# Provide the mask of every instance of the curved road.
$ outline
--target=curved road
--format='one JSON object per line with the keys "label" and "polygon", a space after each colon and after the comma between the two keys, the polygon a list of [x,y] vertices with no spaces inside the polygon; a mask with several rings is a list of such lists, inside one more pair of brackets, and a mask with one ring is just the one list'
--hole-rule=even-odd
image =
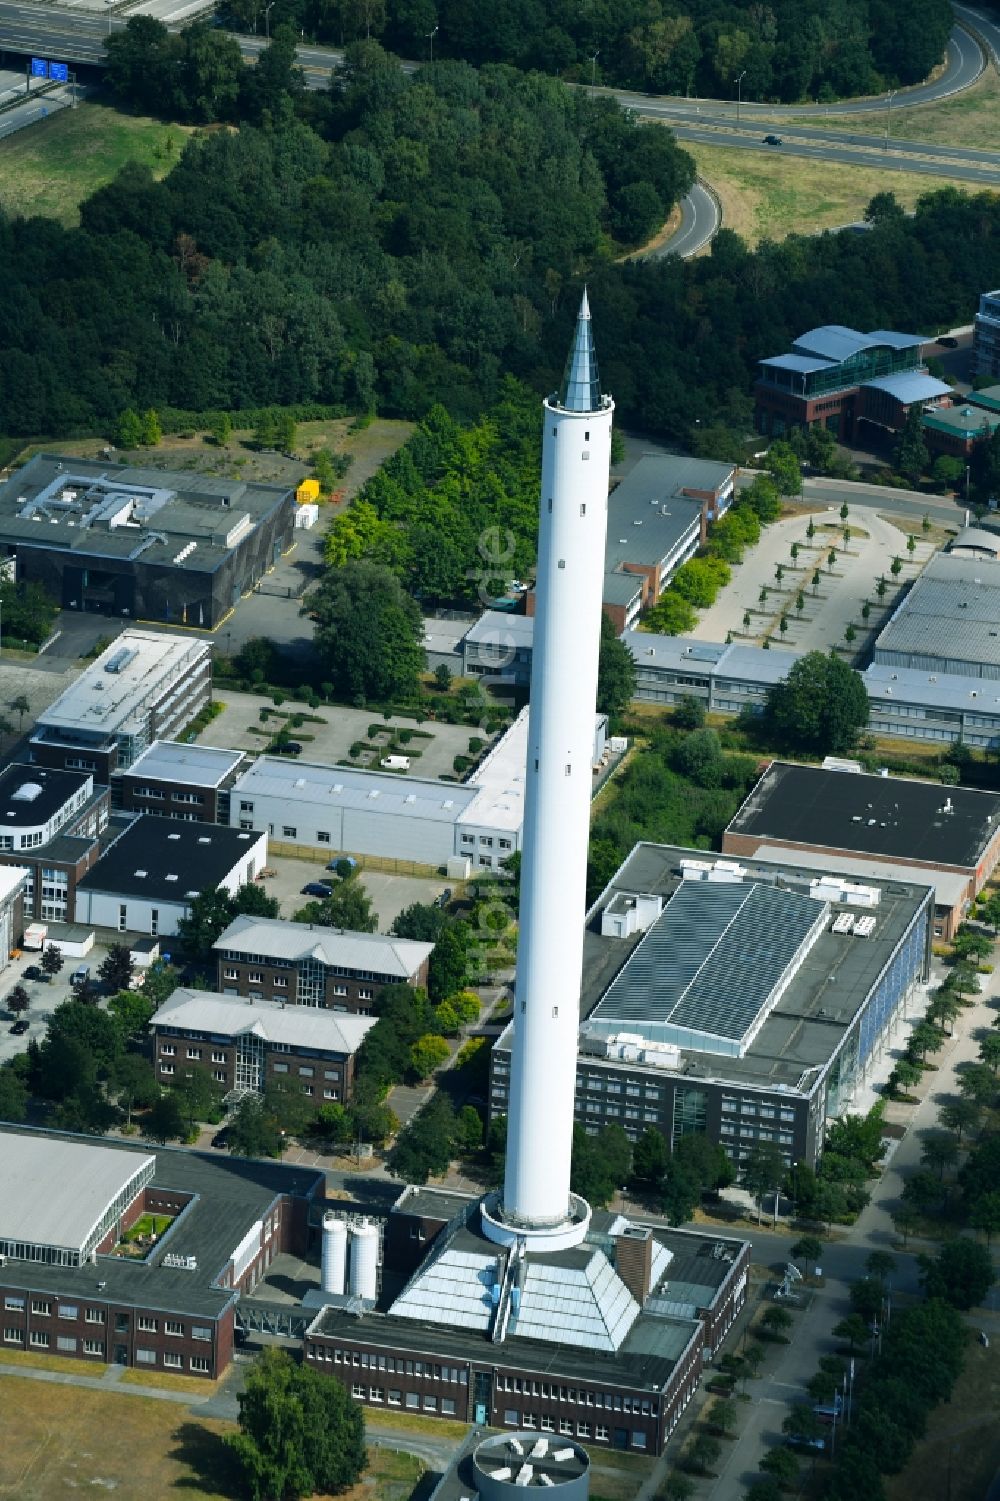
{"label": "curved road", "polygon": [[[897,91],[893,98],[897,108],[939,102],[966,89],[978,80],[986,65],[983,50],[973,35],[957,22],[948,43],[945,68],[938,79]],[[695,100],[668,96],[650,96],[632,92],[605,90],[638,114],[675,119],[696,120],[705,115],[728,117],[731,122],[737,116],[737,102],[708,98]],[[816,116],[876,113],[886,110],[887,95],[829,104],[778,105],[742,100],[739,117],[749,122],[756,114],[793,119],[796,115]],[[986,37],[994,63],[1000,53],[1000,27],[963,6],[958,8]]]}
{"label": "curved road", "polygon": [[638,253],[633,259],[659,259],[670,256],[685,258],[693,256],[713,239],[721,224],[721,214],[716,199],[701,181],[696,181],[691,190],[681,201],[681,224],[669,240],[647,253]]}

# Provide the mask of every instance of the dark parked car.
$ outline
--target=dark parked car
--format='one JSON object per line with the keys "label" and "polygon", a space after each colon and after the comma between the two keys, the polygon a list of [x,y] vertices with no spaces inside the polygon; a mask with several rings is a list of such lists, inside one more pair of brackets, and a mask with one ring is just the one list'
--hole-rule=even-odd
{"label": "dark parked car", "polygon": [[49,977],[41,967],[36,965],[29,965],[24,972],[24,978],[33,981],[46,981]]}
{"label": "dark parked car", "polygon": [[297,755],[301,753],[303,748],[302,744],[296,741],[289,741],[281,742],[274,746],[274,752],[278,754]]}
{"label": "dark parked car", "polygon": [[959,340],[953,336],[942,336],[936,341],[939,346],[946,348],[957,348]]}
{"label": "dark parked car", "polygon": [[306,884],[302,889],[301,894],[322,898],[325,898],[331,895],[333,888],[331,883],[323,881],[313,881]]}
{"label": "dark parked car", "polygon": [[435,900],[435,905],[440,908],[445,908],[451,899],[453,894],[451,888],[445,888],[438,896]]}
{"label": "dark parked car", "polygon": [[782,137],[772,134],[768,134],[763,139],[763,143],[772,146],[782,146]]}
{"label": "dark parked car", "polygon": [[29,1023],[25,1018],[21,1017],[9,1028],[9,1032],[13,1035],[22,1035],[29,1030]]}
{"label": "dark parked car", "polygon": [[216,1132],[212,1139],[211,1144],[214,1148],[225,1148],[228,1144],[228,1130],[224,1128]]}

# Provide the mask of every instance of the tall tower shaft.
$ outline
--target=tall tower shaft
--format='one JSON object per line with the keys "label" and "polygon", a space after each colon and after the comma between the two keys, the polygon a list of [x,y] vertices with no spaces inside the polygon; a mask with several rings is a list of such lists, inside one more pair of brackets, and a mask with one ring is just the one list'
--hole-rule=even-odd
{"label": "tall tower shaft", "polygon": [[521,873],[520,923],[506,1164],[502,1217],[507,1225],[530,1233],[557,1229],[571,1221],[570,1176],[593,752],[607,518],[613,401],[601,394],[586,291],[560,391],[544,401],[540,518]]}

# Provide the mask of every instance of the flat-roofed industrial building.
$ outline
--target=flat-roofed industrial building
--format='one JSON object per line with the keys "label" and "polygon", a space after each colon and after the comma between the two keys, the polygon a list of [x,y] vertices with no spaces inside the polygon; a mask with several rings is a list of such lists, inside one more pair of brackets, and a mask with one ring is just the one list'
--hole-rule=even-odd
{"label": "flat-roofed industrial building", "polygon": [[[738,1167],[760,1141],[775,1144],[788,1164],[818,1161],[827,1119],[845,1110],[877,1062],[897,1018],[927,978],[934,897],[931,881],[855,880],[810,866],[807,853],[778,860],[720,858],[702,851],[640,843],[622,865],[586,918],[575,1118],[590,1133],[615,1123],[633,1140],[652,1127],[671,1141],[688,1132],[703,1132],[722,1144]],[[493,1047],[490,1114],[505,1114],[509,1093],[511,1027]]]}
{"label": "flat-roofed industrial building", "polygon": [[723,852],[740,857],[763,855],[780,858],[796,857],[809,864],[820,858],[825,868],[861,877],[868,873],[879,878],[924,881],[935,887],[934,936],[949,940],[1000,860],[1000,794],[912,778],[866,774],[854,763],[818,767],[774,761],[723,832]]}
{"label": "flat-roofed industrial building", "polygon": [[39,452],[0,487],[0,556],[16,559],[16,578],[41,584],[65,609],[212,630],[293,543],[295,503],[293,491],[284,487]]}

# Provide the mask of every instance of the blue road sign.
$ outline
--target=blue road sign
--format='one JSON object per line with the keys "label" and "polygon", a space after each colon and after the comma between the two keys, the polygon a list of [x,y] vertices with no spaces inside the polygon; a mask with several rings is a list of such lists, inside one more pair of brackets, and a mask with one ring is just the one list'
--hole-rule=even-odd
{"label": "blue road sign", "polygon": [[67,63],[50,62],[48,66],[48,76],[52,81],[67,82],[69,72]]}
{"label": "blue road sign", "polygon": [[30,70],[31,76],[45,78],[48,76],[47,60],[32,57],[30,63]]}

